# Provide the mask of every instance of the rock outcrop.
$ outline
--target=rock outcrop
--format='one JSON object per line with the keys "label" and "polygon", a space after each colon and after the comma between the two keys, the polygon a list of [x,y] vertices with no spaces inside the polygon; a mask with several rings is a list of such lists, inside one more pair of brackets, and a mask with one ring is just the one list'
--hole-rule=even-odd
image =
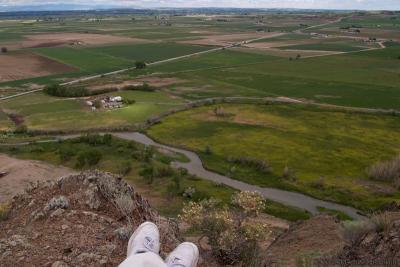
{"label": "rock outcrop", "polygon": [[136,193],[133,188],[120,178],[108,173],[96,171],[89,171],[78,175],[74,175],[62,178],[55,182],[49,182],[32,184],[28,190],[23,194],[16,196],[11,203],[8,218],[0,222],[0,258],[1,266],[92,266],[116,266],[125,258],[127,242],[131,234],[138,225],[145,221],[153,221],[159,226],[161,234],[162,254],[168,254],[179,242],[178,232],[176,223],[161,217],[152,209],[146,200]]}

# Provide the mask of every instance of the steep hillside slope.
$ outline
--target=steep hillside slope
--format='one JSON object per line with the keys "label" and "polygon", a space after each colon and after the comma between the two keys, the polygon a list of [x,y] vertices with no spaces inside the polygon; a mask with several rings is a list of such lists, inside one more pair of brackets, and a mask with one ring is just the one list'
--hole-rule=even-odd
{"label": "steep hillside slope", "polygon": [[178,243],[178,230],[175,224],[161,217],[151,209],[147,201],[135,192],[133,188],[121,179],[110,174],[97,171],[89,171],[78,175],[74,175],[62,178],[55,182],[49,182],[32,184],[30,188],[23,194],[15,197],[10,206],[8,218],[0,222],[0,261],[2,266],[116,266],[125,258],[127,242],[133,230],[141,223],[147,220],[151,220],[159,225],[162,239],[161,254],[165,254],[171,251]]}

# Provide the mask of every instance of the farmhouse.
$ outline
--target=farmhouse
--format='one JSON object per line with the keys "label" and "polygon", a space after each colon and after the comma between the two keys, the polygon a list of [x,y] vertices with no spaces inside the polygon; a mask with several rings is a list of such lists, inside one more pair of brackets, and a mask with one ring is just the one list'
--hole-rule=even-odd
{"label": "farmhouse", "polygon": [[86,104],[94,111],[99,108],[112,109],[122,108],[123,106],[123,98],[120,96],[103,96],[103,97],[92,100],[90,100],[86,101]]}

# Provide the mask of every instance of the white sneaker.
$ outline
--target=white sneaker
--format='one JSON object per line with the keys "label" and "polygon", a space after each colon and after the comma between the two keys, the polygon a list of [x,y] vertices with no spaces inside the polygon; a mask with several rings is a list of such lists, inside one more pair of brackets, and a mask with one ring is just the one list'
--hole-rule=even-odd
{"label": "white sneaker", "polygon": [[199,256],[199,251],[196,245],[192,243],[188,242],[183,242],[185,243],[180,244],[175,250],[170,253],[166,260],[166,265],[169,267],[196,267],[198,262]]}
{"label": "white sneaker", "polygon": [[128,257],[133,254],[151,252],[158,254],[160,249],[160,240],[158,227],[154,223],[150,222],[145,222],[140,225],[135,231],[132,235],[128,243],[127,254]]}

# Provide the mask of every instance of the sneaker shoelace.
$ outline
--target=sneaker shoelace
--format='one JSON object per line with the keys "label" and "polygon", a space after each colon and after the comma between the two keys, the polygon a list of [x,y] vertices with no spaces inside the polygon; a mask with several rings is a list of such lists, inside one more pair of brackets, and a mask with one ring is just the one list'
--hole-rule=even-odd
{"label": "sneaker shoelace", "polygon": [[171,263],[172,264],[168,266],[171,267],[187,267],[187,265],[183,263],[185,262],[181,259],[175,256],[172,260]]}
{"label": "sneaker shoelace", "polygon": [[151,237],[147,236],[144,239],[143,248],[144,249],[140,248],[135,252],[135,254],[139,254],[148,252],[149,251],[153,252],[154,248],[154,244],[155,242]]}
{"label": "sneaker shoelace", "polygon": [[154,250],[154,243],[155,243],[154,239],[150,238],[152,237],[146,236],[145,238],[144,245],[146,248],[152,251]]}

